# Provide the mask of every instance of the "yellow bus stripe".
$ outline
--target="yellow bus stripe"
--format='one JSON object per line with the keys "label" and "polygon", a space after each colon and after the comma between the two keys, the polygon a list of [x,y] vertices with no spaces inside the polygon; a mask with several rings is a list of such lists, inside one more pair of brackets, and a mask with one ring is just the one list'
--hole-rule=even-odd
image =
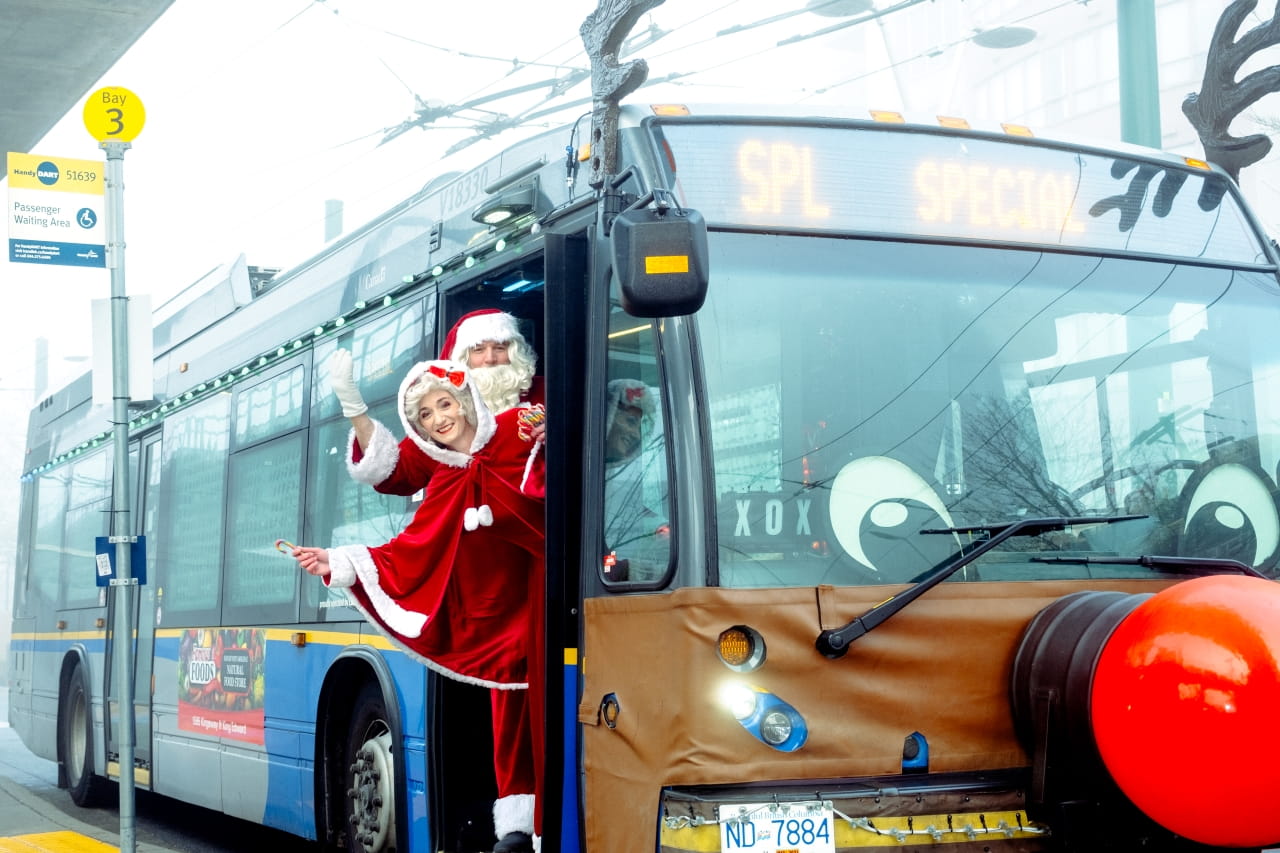
{"label": "yellow bus stripe", "polygon": [[55,640],[73,641],[78,640],[97,640],[105,637],[106,632],[105,628],[94,631],[60,631],[35,633],[31,632],[16,632],[12,634],[11,639],[16,640],[34,641]]}
{"label": "yellow bus stripe", "polygon": [[[386,638],[372,630],[366,632],[317,630],[311,623],[285,628],[269,628],[264,631],[268,641],[291,642],[295,633],[305,632],[308,644],[319,644],[345,646],[352,645],[363,645],[386,650],[399,650],[399,647]],[[179,639],[190,627],[159,629],[155,632],[158,639]],[[254,626],[199,626],[196,630],[229,630]]]}

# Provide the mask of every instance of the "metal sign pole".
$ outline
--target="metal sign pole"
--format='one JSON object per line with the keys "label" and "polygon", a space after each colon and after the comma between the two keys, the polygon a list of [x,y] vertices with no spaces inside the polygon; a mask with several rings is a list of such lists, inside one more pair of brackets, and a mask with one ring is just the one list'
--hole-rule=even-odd
{"label": "metal sign pole", "polygon": [[111,304],[114,462],[110,541],[115,547],[116,569],[111,585],[116,591],[116,605],[114,641],[118,703],[120,853],[134,853],[136,846],[136,823],[134,770],[136,729],[134,716],[133,667],[134,660],[132,614],[136,585],[131,566],[131,547],[136,538],[132,535],[128,447],[129,403],[127,317],[127,299],[125,291],[123,220],[123,157],[130,143],[112,140],[100,143],[106,153],[105,198],[107,235],[106,258],[111,280]]}
{"label": "metal sign pole", "polygon": [[112,378],[114,442],[113,494],[109,543],[115,545],[116,567],[109,586],[117,590],[113,648],[115,656],[114,675],[117,685],[118,713],[120,853],[136,853],[135,768],[136,727],[134,701],[134,599],[137,583],[131,567],[132,546],[135,541],[130,514],[131,500],[129,484],[129,416],[128,300],[125,294],[123,206],[123,155],[145,124],[145,109],[139,97],[123,87],[105,87],[86,98],[83,114],[86,129],[106,153],[105,181],[106,259],[111,279]]}

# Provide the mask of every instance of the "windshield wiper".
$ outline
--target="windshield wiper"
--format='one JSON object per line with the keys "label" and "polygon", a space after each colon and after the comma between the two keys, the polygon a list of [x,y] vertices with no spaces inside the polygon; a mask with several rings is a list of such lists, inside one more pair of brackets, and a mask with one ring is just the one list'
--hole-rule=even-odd
{"label": "windshield wiper", "polygon": [[1158,571],[1199,575],[1210,575],[1231,573],[1269,579],[1267,575],[1244,563],[1234,560],[1222,558],[1200,558],[1196,557],[1140,555],[1135,557],[1115,556],[1060,556],[1030,557],[1031,562],[1063,564],[1095,564],[1138,565]]}
{"label": "windshield wiper", "polygon": [[1002,524],[920,530],[920,534],[967,534],[981,537],[976,542],[965,546],[951,559],[937,566],[906,590],[874,606],[860,616],[840,628],[824,630],[817,637],[815,646],[824,656],[834,659],[844,656],[852,642],[874,629],[942,581],[1008,539],[1020,536],[1035,536],[1075,526],[1113,523],[1141,519],[1149,516],[1143,515],[1125,515],[1110,517],[1068,517],[1034,518]]}

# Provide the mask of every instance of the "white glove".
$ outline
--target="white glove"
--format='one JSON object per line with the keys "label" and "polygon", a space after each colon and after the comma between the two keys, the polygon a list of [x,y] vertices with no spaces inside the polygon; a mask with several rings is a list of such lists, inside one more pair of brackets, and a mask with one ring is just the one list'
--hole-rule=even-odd
{"label": "white glove", "polygon": [[336,349],[329,361],[330,383],[337,398],[341,405],[343,415],[349,419],[366,413],[368,408],[362,398],[353,378],[353,365],[351,353],[344,349]]}

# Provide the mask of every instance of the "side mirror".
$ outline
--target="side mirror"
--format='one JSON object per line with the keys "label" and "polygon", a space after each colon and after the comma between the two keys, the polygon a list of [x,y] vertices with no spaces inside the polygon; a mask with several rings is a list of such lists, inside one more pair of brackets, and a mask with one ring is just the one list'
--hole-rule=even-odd
{"label": "side mirror", "polygon": [[632,316],[646,318],[686,315],[698,311],[705,299],[709,278],[706,224],[700,213],[692,209],[642,207],[625,210],[614,219],[611,229],[613,268],[620,282],[622,308]]}

